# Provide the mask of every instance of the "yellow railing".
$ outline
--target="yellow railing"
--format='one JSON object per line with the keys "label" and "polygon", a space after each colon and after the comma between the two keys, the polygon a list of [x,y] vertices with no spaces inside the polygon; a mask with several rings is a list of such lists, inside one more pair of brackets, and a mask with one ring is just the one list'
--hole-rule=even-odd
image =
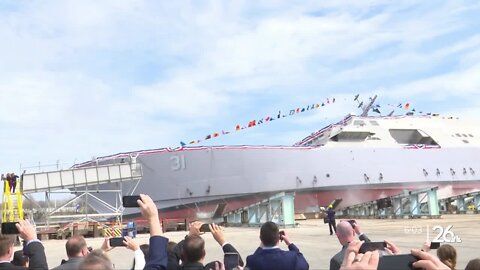
{"label": "yellow railing", "polygon": [[[2,222],[14,222],[19,220],[24,219],[23,202],[23,194],[22,194],[20,181],[17,181],[15,193],[13,194],[16,198],[15,203],[13,199],[12,201],[12,194],[10,190],[9,182],[5,180],[4,183],[3,203]],[[19,214],[17,218],[15,214]]]}

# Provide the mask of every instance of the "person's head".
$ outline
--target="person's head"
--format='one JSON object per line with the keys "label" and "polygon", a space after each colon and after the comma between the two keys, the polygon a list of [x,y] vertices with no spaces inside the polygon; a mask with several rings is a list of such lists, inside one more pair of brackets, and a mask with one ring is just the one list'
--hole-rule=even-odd
{"label": "person's head", "polygon": [[334,207],[331,205],[329,205],[328,208],[331,209]]}
{"label": "person's head", "polygon": [[66,248],[67,255],[69,258],[78,257],[84,257],[88,255],[89,253],[88,247],[85,240],[83,236],[73,236],[68,239],[68,240],[65,246]]}
{"label": "person's head", "polygon": [[456,249],[452,246],[448,244],[444,244],[446,245],[441,245],[437,250],[437,257],[446,265],[451,269],[455,269],[457,258],[457,254]]}
{"label": "person's head", "polygon": [[145,258],[145,260],[147,260],[149,253],[149,244],[142,244],[141,246],[140,244],[140,249],[143,253]]}
{"label": "person's head", "polygon": [[277,245],[280,239],[279,230],[278,225],[275,223],[270,221],[263,224],[260,230],[260,239],[264,247],[272,247]]}
{"label": "person's head", "polygon": [[[140,249],[144,255],[145,261],[149,260],[148,259],[149,249],[149,244],[143,244],[139,246]],[[134,270],[135,268],[135,266],[136,262],[134,257],[132,267],[129,269]],[[169,245],[167,245],[167,250],[168,252]],[[172,242],[167,243],[169,244]]]}
{"label": "person's head", "polygon": [[466,270],[476,270],[480,269],[480,258],[475,258],[477,259],[473,259],[469,261],[465,269]]}
{"label": "person's head", "polygon": [[22,250],[19,250],[14,252],[13,261],[12,259],[11,263],[16,266],[20,266],[28,268],[29,264],[29,259],[28,257],[24,255]]}
{"label": "person's head", "polygon": [[100,251],[94,250],[92,253],[88,254],[85,258],[80,264],[78,269],[81,270],[113,270],[113,266],[111,262],[108,257],[104,255],[102,251]]}
{"label": "person's head", "polygon": [[0,234],[0,261],[11,261],[14,253],[14,237],[9,235],[4,235]]}
{"label": "person's head", "polygon": [[339,241],[342,246],[353,241],[355,238],[355,232],[351,224],[347,221],[340,221],[337,225],[336,230],[336,234]]}
{"label": "person's head", "polygon": [[177,243],[172,241],[169,241],[167,245],[167,252],[174,252],[174,250],[177,245]]}
{"label": "person's head", "polygon": [[191,235],[186,238],[184,242],[183,253],[183,259],[187,262],[202,262],[206,254],[205,249],[205,243],[203,239],[199,236],[197,235]]}

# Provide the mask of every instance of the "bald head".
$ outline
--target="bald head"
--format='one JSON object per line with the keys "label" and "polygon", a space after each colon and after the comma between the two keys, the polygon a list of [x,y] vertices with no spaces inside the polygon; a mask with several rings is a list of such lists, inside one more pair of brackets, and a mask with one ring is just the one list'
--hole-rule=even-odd
{"label": "bald head", "polygon": [[342,221],[337,224],[336,230],[336,234],[339,241],[342,245],[344,245],[354,240],[355,238],[355,232],[351,224],[347,221]]}
{"label": "bald head", "polygon": [[109,259],[104,253],[100,251],[98,252],[93,252],[88,255],[80,264],[78,269],[81,270],[113,270],[113,268],[112,264]]}
{"label": "bald head", "polygon": [[88,250],[86,242],[83,236],[73,236],[68,239],[68,240],[66,244],[66,249],[67,255],[69,258],[74,257],[82,257],[88,255]]}

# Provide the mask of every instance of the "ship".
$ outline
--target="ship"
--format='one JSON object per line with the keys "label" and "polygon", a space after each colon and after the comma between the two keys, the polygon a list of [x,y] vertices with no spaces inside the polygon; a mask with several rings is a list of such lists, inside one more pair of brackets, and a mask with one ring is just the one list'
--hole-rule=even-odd
{"label": "ship", "polygon": [[[294,192],[295,213],[315,212],[336,199],[341,199],[341,208],[396,195],[404,191],[426,188],[438,188],[438,199],[466,193],[480,188],[480,121],[463,119],[436,114],[372,116],[367,115],[374,100],[368,105],[360,115],[347,115],[341,121],[331,124],[288,146],[246,145],[199,146],[145,150],[113,154],[75,165],[72,169],[96,168],[113,164],[141,164],[142,172],[138,181],[118,183],[98,182],[94,190],[112,190],[120,188],[131,193],[150,195],[158,207],[160,215],[165,218],[197,218],[200,213],[211,213],[216,211],[225,212],[251,205],[281,192]],[[108,204],[114,204],[117,195],[109,193],[98,193],[98,197]],[[135,217],[140,215],[138,208],[124,208],[122,213],[126,217]],[[67,187],[72,192],[82,188],[82,183],[77,183],[75,187]]]}

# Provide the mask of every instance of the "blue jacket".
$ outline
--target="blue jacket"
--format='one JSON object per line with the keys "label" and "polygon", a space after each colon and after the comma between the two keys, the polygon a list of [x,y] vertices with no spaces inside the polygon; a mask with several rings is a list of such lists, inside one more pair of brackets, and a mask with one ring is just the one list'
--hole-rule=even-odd
{"label": "blue jacket", "polygon": [[167,248],[168,238],[160,236],[151,236],[149,245],[150,243],[149,253],[144,270],[163,270],[167,269],[167,264],[168,260],[167,253]]}
{"label": "blue jacket", "polygon": [[333,209],[329,208],[327,211],[328,219],[331,221],[335,220],[335,211]]}
{"label": "blue jacket", "polygon": [[247,257],[246,262],[246,266],[251,270],[308,270],[309,266],[303,255],[301,254],[299,250],[294,244],[288,245],[289,251],[285,251],[278,248],[268,249],[264,249],[260,247],[256,250],[254,254]]}

